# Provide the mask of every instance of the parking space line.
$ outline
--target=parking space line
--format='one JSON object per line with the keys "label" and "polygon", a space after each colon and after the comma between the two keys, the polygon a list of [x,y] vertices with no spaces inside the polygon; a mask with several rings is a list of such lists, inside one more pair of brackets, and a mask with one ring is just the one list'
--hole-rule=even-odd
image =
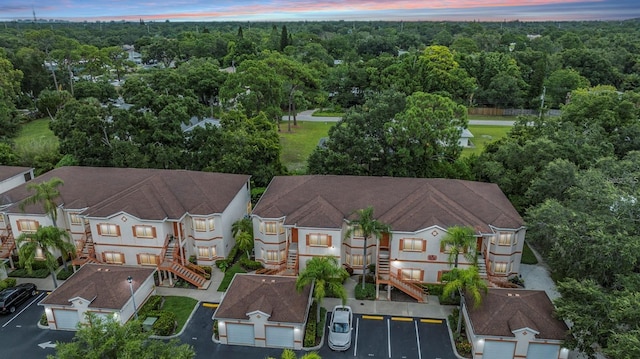
{"label": "parking space line", "polygon": [[429,319],[421,319],[420,322],[423,323],[438,324],[442,324],[443,322],[443,320]]}
{"label": "parking space line", "polygon": [[26,310],[44,294],[44,293],[45,292],[41,293],[27,305],[20,311],[14,315],[11,319],[6,322],[2,327],[3,328],[7,326],[9,324],[15,319],[23,312]]}
{"label": "parking space line", "polygon": [[390,327],[390,321],[391,320],[387,319],[387,323],[388,337],[388,357],[391,358],[391,341],[390,334],[391,336]]}
{"label": "parking space line", "polygon": [[354,350],[354,357],[357,356],[357,349],[358,341],[359,323],[359,318],[357,318],[356,325],[355,341]]}
{"label": "parking space line", "polygon": [[415,329],[417,342],[418,358],[418,359],[422,359],[421,352],[420,339],[419,335],[418,326],[417,322],[414,322]]}
{"label": "parking space line", "polygon": [[398,321],[404,321],[409,322],[413,321],[413,318],[405,317],[391,317],[391,320]]}
{"label": "parking space line", "polygon": [[365,319],[379,320],[383,320],[384,319],[383,316],[376,316],[366,315],[362,315],[362,318]]}

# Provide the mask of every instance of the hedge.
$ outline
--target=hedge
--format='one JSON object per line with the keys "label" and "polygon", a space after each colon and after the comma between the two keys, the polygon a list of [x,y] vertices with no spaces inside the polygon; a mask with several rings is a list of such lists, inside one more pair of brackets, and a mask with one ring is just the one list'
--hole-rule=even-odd
{"label": "hedge", "polygon": [[316,315],[317,309],[317,302],[314,300],[309,310],[309,314],[305,330],[304,343],[304,347],[311,347],[315,346],[316,339],[317,333],[317,319]]}
{"label": "hedge", "polygon": [[57,279],[60,280],[65,280],[69,278],[73,273],[73,271],[71,267],[67,268],[69,269],[64,269],[64,268],[57,273]]}
{"label": "hedge", "polygon": [[8,274],[9,277],[15,277],[38,278],[44,278],[49,277],[50,273],[49,269],[33,269],[31,273],[28,273],[27,269],[21,268],[23,269],[17,269],[13,271]]}
{"label": "hedge", "polygon": [[153,325],[152,328],[155,334],[161,336],[168,336],[173,334],[176,327],[177,320],[176,316],[173,312],[165,311],[159,311],[160,315]]}
{"label": "hedge", "polygon": [[7,278],[1,281],[0,282],[0,290],[4,290],[4,289],[16,286],[17,281],[13,278]]}
{"label": "hedge", "polygon": [[256,270],[264,267],[263,266],[262,263],[257,261],[251,260],[247,258],[242,258],[239,262],[242,266],[243,267],[248,270]]}
{"label": "hedge", "polygon": [[375,284],[369,283],[365,283],[365,286],[363,290],[362,286],[359,282],[355,288],[355,298],[358,300],[374,300],[376,296],[376,288]]}

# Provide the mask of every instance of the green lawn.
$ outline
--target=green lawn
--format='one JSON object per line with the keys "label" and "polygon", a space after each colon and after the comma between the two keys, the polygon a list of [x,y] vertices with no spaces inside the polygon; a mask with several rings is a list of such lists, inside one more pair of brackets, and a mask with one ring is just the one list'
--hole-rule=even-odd
{"label": "green lawn", "polygon": [[15,139],[16,147],[18,152],[30,152],[35,149],[41,148],[54,149],[58,147],[58,140],[49,128],[50,119],[46,118],[42,118],[23,124],[18,136]]}
{"label": "green lawn", "polygon": [[225,274],[217,290],[217,291],[222,292],[226,291],[236,273],[246,273],[246,271],[241,267],[239,263],[235,263],[229,268],[225,271]]}
{"label": "green lawn", "polygon": [[298,126],[292,128],[292,132],[287,132],[287,124],[282,122],[281,126],[282,132],[280,132],[280,142],[282,146],[281,159],[282,163],[293,173],[304,173],[306,169],[306,163],[307,159],[317,145],[320,139],[328,136],[328,131],[334,123],[330,122],[310,122],[298,121]]}
{"label": "green lawn", "polygon": [[497,126],[475,125],[469,125],[469,130],[474,136],[471,140],[474,146],[473,148],[467,148],[463,149],[463,155],[469,155],[474,153],[479,155],[483,150],[487,143],[498,139],[505,136],[511,128],[510,126]]}
{"label": "green lawn", "polygon": [[180,332],[191,314],[198,301],[194,299],[189,297],[175,296],[165,296],[165,301],[162,310],[171,312],[175,313],[178,325],[177,324],[176,333]]}

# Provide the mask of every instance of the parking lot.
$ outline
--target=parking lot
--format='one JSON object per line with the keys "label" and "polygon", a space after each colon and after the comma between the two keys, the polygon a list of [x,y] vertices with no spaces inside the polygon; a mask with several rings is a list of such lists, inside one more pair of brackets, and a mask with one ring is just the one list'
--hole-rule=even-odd
{"label": "parking lot", "polygon": [[326,358],[354,357],[359,358],[398,358],[433,359],[456,359],[452,346],[446,323],[440,319],[424,319],[418,318],[355,314],[354,321],[352,343],[351,348],[344,352],[332,352],[325,343],[320,351],[321,357]]}

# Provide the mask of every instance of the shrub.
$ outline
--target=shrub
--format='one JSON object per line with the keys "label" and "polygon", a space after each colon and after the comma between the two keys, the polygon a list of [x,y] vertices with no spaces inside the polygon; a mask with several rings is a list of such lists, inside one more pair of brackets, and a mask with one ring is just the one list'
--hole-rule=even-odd
{"label": "shrub", "polygon": [[219,334],[218,321],[216,318],[213,322],[213,334],[215,339],[219,339]]}
{"label": "shrub", "polygon": [[151,312],[153,312],[161,310],[164,302],[164,298],[161,296],[155,295],[150,297],[138,313],[139,316],[141,317],[154,316],[158,316],[156,315],[150,315]]}
{"label": "shrub", "polygon": [[460,302],[460,297],[458,293],[456,293],[453,297],[453,298],[449,295],[445,296],[444,294],[439,295],[439,301],[441,305],[458,305]]}
{"label": "shrub", "polygon": [[44,326],[48,326],[48,320],[45,312],[43,312],[39,321],[39,324]]}
{"label": "shrub", "polygon": [[227,259],[229,261],[232,263],[234,263],[238,253],[238,247],[236,244],[230,251],[228,256]]}
{"label": "shrub", "polygon": [[327,311],[324,307],[320,307],[320,320],[318,325],[316,329],[316,335],[319,341],[320,340],[321,340],[324,330],[326,323]]}
{"label": "shrub", "polygon": [[425,284],[422,286],[426,287],[429,293],[429,295],[434,295],[439,296],[442,294],[444,287],[444,285],[442,284]]}
{"label": "shrub", "polygon": [[0,282],[0,290],[3,290],[7,288],[13,287],[15,286],[17,282],[15,278],[7,278],[1,281]]}
{"label": "shrub", "polygon": [[355,288],[355,298],[358,300],[373,300],[375,299],[376,291],[375,285],[371,283],[365,283],[365,285],[364,289],[363,289],[361,284],[359,283]]}
{"label": "shrub", "polygon": [[223,272],[227,272],[225,271],[231,266],[231,262],[227,259],[220,259],[215,262],[216,266]]}
{"label": "shrub", "polygon": [[46,278],[50,273],[48,269],[34,269],[31,274],[28,273],[26,269],[22,268],[23,269],[17,269],[13,271],[8,274],[9,277],[15,277],[36,278]]}
{"label": "shrub", "polygon": [[240,261],[241,266],[247,270],[256,270],[264,267],[263,266],[262,263],[254,260],[251,260],[247,258],[242,258]]}
{"label": "shrub", "polygon": [[168,336],[174,333],[177,324],[176,320],[176,316],[173,312],[165,311],[161,311],[160,315],[153,325],[152,327],[155,334],[161,336]]}
{"label": "shrub", "polygon": [[195,255],[191,255],[188,260],[189,262],[193,264],[197,264],[197,257]]}
{"label": "shrub", "polygon": [[317,317],[316,319],[317,306],[317,302],[314,300],[309,310],[308,321],[305,330],[304,343],[304,347],[311,347],[315,346],[316,340],[317,330],[316,325]]}
{"label": "shrub", "polygon": [[60,280],[65,280],[69,278],[73,273],[73,271],[70,266],[69,268],[65,269],[64,268],[57,273],[57,279]]}

